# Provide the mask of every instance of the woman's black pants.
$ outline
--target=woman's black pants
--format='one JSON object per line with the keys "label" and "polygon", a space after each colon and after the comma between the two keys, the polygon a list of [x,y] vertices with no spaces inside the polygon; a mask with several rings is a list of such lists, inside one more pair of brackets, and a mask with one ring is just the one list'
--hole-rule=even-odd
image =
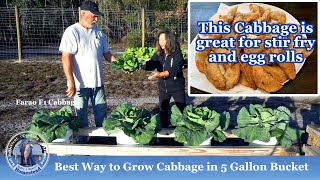
{"label": "woman's black pants", "polygon": [[164,128],[168,128],[169,126],[169,109],[170,105],[169,104],[172,96],[175,102],[175,103],[181,112],[182,112],[186,105],[185,95],[185,91],[183,90],[172,93],[160,92],[159,93],[159,97],[160,115],[161,127]]}

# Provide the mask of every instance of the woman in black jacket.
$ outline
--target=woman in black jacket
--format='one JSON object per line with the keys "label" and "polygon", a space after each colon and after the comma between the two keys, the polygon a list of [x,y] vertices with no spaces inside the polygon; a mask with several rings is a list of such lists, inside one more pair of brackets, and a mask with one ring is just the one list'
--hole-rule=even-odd
{"label": "woman in black jacket", "polygon": [[169,103],[172,96],[178,108],[179,108],[182,113],[185,106],[186,106],[185,95],[185,81],[182,69],[184,62],[183,56],[181,52],[179,44],[176,40],[173,34],[169,31],[162,31],[157,35],[156,52],[149,62],[147,62],[144,68],[146,70],[157,70],[147,79],[153,80],[158,79],[159,95],[159,102],[161,125],[163,128],[167,128],[169,125],[169,114],[168,116],[169,108]]}

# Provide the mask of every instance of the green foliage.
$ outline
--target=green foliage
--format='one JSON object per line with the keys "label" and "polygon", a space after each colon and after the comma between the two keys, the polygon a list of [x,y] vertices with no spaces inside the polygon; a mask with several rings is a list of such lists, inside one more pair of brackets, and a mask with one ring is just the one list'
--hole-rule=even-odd
{"label": "green foliage", "polygon": [[111,134],[121,130],[128,136],[132,138],[136,142],[140,144],[148,144],[156,133],[159,132],[160,128],[159,117],[156,115],[152,116],[148,110],[144,109],[139,109],[133,106],[126,103],[123,103],[116,108],[111,114],[111,118],[105,118],[103,122],[103,127],[105,131],[109,134]]}
{"label": "green foliage", "polygon": [[[13,6],[17,6],[20,8],[31,8],[48,7],[63,7],[67,8],[71,6],[69,5],[74,5],[72,6],[77,7],[79,6],[79,2],[75,1],[71,1],[69,0],[65,1],[57,0],[49,0],[51,1],[45,0],[8,0],[5,2],[8,2],[8,5]],[[2,4],[1,2],[0,4]]]}
{"label": "green foliage", "polygon": [[303,132],[289,127],[289,122],[291,119],[291,114],[290,110],[283,106],[279,106],[277,109],[265,108],[260,105],[254,105],[250,104],[249,109],[243,107],[240,111],[237,117],[237,124],[236,129],[232,130],[233,133],[247,142],[251,142],[255,140],[259,140],[265,142],[269,142],[271,137],[275,137],[281,146],[286,147],[291,147],[292,143],[297,141]]}
{"label": "green foliage", "polygon": [[110,6],[115,6],[113,5],[118,4],[118,8],[119,6],[122,10],[125,9],[133,9],[138,10],[144,7],[145,9],[148,6],[149,2],[149,0],[107,0],[108,3],[106,3]]}
{"label": "green foliage", "polygon": [[137,48],[127,48],[123,54],[123,56],[134,56],[136,58],[140,58],[145,60],[149,60],[154,54],[156,50],[154,49],[156,48],[148,47],[141,47]]}
{"label": "green foliage", "polygon": [[153,8],[159,11],[163,11],[174,10],[174,8],[176,5],[177,4],[173,1],[167,1],[164,3],[157,3],[157,1],[152,1],[154,2],[153,4]]}
{"label": "green foliage", "polygon": [[138,18],[140,18],[137,13],[138,12],[133,12],[135,13],[131,13],[124,16],[124,18],[123,18],[126,24],[129,24],[137,21]]}
{"label": "green foliage", "polygon": [[144,60],[147,60],[151,58],[155,52],[155,49],[150,47],[148,48],[144,48],[140,47],[142,48],[127,48],[123,54],[123,55],[118,58],[118,60],[112,63],[112,68],[115,69],[120,69],[129,72],[134,72],[140,70],[142,65],[143,65],[147,62]]}
{"label": "green foliage", "polygon": [[78,131],[77,117],[72,115],[72,111],[70,106],[65,106],[58,111],[56,112],[45,112],[41,111],[37,112],[33,115],[31,124],[26,128],[26,130],[34,132],[41,134],[45,138],[47,142],[51,142],[56,139],[59,138],[64,138],[66,135],[68,126],[73,130]]}
{"label": "green foliage", "polygon": [[222,142],[227,138],[222,131],[228,128],[230,121],[230,116],[228,112],[224,112],[222,116],[220,114],[213,110],[208,109],[208,107],[198,107],[194,108],[190,105],[186,106],[182,114],[175,104],[171,109],[172,114],[171,115],[171,122],[173,126],[176,126],[175,131],[175,140],[182,143],[186,143],[191,146],[197,146],[201,144],[209,136],[213,136],[214,140]]}
{"label": "green foliage", "polygon": [[144,60],[140,58],[136,58],[133,56],[120,56],[117,61],[113,62],[111,65],[112,69],[118,70],[122,69],[121,70],[128,72],[134,72],[140,70],[141,66],[146,62]]}
{"label": "green foliage", "polygon": [[107,7],[108,9],[119,10],[129,10],[127,9],[134,10],[139,10],[142,8],[153,10],[161,11],[174,10],[178,7],[182,8],[186,8],[187,6],[188,1],[186,0],[170,0],[162,1],[138,0],[104,0],[98,3],[102,7]]}
{"label": "green foliage", "polygon": [[187,32],[181,32],[181,34],[179,36],[179,42],[182,44],[187,44],[188,40],[188,36]]}
{"label": "green foliage", "polygon": [[[160,13],[156,13],[154,25],[155,28],[157,29],[157,28],[169,30],[173,33],[176,34],[178,31],[180,22],[180,18],[175,14],[172,12],[165,13],[161,12]],[[158,29],[157,31],[159,31]]]}
{"label": "green foliage", "polygon": [[129,32],[128,33],[126,37],[127,39],[127,46],[130,47],[137,47],[142,46],[141,38],[142,34],[142,33],[140,29],[134,29]]}
{"label": "green foliage", "polygon": [[188,56],[187,53],[187,49],[186,51],[183,47],[181,50],[183,57],[184,60],[187,60]]}

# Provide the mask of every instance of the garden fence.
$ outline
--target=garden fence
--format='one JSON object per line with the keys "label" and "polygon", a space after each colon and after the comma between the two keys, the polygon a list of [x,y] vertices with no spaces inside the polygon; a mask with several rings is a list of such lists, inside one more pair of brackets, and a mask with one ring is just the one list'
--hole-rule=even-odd
{"label": "garden fence", "polygon": [[[54,8],[26,8],[22,9],[14,8],[0,8],[0,17],[2,18],[0,22],[0,59],[20,59],[19,54],[22,60],[27,59],[31,60],[57,58],[61,55],[58,50],[63,33],[66,28],[79,21],[79,8],[72,9]],[[187,42],[187,12],[179,13],[171,11],[160,12],[139,10],[132,11],[110,11],[104,8],[101,13],[105,14],[99,20],[97,26],[104,31],[108,40],[110,50],[115,51],[122,51],[128,47],[155,47],[155,36],[160,29],[169,29],[175,33],[180,43],[186,48]]]}

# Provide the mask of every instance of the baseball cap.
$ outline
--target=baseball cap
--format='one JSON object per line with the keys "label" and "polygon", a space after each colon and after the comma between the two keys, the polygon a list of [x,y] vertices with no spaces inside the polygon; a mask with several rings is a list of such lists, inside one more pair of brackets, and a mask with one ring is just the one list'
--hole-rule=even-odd
{"label": "baseball cap", "polygon": [[98,5],[94,2],[90,1],[87,1],[83,2],[80,8],[82,9],[80,10],[87,10],[94,14],[95,15],[99,16],[103,15],[103,14],[99,12],[99,10]]}

